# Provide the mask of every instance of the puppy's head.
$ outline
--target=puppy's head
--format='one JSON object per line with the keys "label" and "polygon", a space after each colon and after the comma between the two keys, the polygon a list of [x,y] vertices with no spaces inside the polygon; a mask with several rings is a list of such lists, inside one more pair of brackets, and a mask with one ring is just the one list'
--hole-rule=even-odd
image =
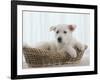
{"label": "puppy's head", "polygon": [[65,24],[60,24],[58,25],[57,25],[50,27],[50,31],[54,31],[55,33],[55,35],[57,42],[61,44],[61,43],[65,43],[71,38],[73,30],[74,31],[76,27],[76,25],[70,24],[69,25]]}

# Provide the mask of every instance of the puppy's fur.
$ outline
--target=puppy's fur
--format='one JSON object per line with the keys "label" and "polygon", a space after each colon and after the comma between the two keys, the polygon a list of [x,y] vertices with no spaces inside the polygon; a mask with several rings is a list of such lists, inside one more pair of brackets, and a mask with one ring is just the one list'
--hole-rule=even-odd
{"label": "puppy's fur", "polygon": [[54,31],[55,33],[55,39],[57,40],[53,41],[40,43],[39,45],[35,46],[35,48],[43,49],[47,49],[47,50],[59,52],[63,51],[69,53],[71,57],[77,57],[77,54],[74,48],[75,47],[76,47],[80,50],[82,51],[86,49],[85,48],[88,46],[84,45],[78,41],[74,38],[73,37],[72,35],[74,30],[75,30],[76,26],[77,25],[69,24],[71,25],[64,24],[60,24],[58,25],[57,25],[50,27],[50,31]]}

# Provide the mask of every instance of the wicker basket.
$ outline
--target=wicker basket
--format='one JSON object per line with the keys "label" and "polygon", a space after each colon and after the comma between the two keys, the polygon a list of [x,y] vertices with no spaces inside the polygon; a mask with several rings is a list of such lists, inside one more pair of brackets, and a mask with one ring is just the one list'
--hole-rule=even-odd
{"label": "wicker basket", "polygon": [[75,48],[77,52],[77,57],[76,58],[72,58],[68,53],[62,52],[63,53],[59,52],[55,52],[47,50],[40,49],[34,48],[25,48],[24,46],[23,51],[25,57],[26,63],[27,63],[29,67],[42,67],[47,66],[60,65],[58,64],[62,65],[67,64],[72,64],[80,61],[83,55],[85,50],[83,51],[81,51],[76,48]]}

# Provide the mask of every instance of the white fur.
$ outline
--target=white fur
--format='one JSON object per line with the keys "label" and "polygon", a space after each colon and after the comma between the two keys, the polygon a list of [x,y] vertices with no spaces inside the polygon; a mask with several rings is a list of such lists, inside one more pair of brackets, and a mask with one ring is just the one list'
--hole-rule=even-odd
{"label": "white fur", "polygon": [[[35,48],[46,49],[51,51],[55,51],[59,52],[63,51],[69,53],[71,57],[77,57],[77,54],[74,48],[75,46],[79,49],[83,51],[86,47],[86,45],[84,45],[78,41],[74,38],[73,38],[72,34],[76,27],[77,26],[72,24],[70,25],[64,24],[61,24],[57,25],[50,27],[50,31],[54,31],[55,33],[55,38],[56,40],[55,41],[45,42],[38,43],[37,47],[36,45]],[[61,38],[61,42],[58,41],[59,36]],[[65,30],[66,33],[64,33]],[[58,34],[57,32],[58,30]]]}

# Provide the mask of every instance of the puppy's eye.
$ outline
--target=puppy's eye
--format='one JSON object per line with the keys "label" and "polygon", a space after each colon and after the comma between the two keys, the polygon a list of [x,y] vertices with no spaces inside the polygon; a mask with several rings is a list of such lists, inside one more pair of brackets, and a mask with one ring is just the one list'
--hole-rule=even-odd
{"label": "puppy's eye", "polygon": [[65,35],[67,32],[68,31],[64,31]]}
{"label": "puppy's eye", "polygon": [[55,32],[58,34],[59,32],[60,31]]}

